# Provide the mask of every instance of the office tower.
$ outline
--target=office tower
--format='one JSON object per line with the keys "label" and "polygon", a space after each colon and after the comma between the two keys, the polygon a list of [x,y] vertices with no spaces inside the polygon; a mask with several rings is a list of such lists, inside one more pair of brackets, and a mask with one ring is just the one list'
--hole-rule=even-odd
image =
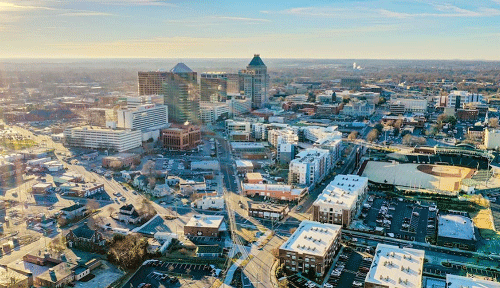
{"label": "office tower", "polygon": [[142,105],[135,108],[125,109],[120,110],[117,112],[118,116],[118,128],[131,129],[145,131],[157,130],[166,126],[168,122],[168,116],[167,107],[163,105],[145,104],[147,105]]}
{"label": "office tower", "polygon": [[197,73],[194,72],[183,63],[178,63],[175,67],[170,70],[163,84],[164,103],[168,106],[168,112],[169,122],[178,123],[182,124],[187,121],[193,123],[199,121],[199,87],[197,81]]}
{"label": "office tower", "polygon": [[169,72],[163,71],[149,71],[145,72],[138,72],[138,88],[139,96],[148,95],[162,95],[162,85],[165,81],[169,74]]}
{"label": "office tower", "polygon": [[244,94],[248,97],[252,99],[252,106],[255,108],[260,108],[267,102],[268,98],[269,80],[269,76],[267,73],[267,68],[261,58],[259,54],[254,54],[253,58],[245,70],[240,71],[240,75],[243,79]]}
{"label": "office tower", "polygon": [[230,94],[238,94],[242,93],[243,90],[244,92],[243,77],[239,74],[235,73],[233,74],[226,74],[227,78],[227,93]]}
{"label": "office tower", "polygon": [[220,102],[225,102],[227,98],[227,74],[224,72],[206,72],[201,74],[200,85],[200,101],[205,102],[213,102],[211,103]]}

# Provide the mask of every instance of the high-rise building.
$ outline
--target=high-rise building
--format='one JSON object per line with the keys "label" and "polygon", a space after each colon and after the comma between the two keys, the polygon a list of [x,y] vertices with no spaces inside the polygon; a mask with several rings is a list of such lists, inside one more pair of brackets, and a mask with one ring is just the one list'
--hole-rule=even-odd
{"label": "high-rise building", "polygon": [[252,99],[252,106],[255,108],[261,108],[268,100],[269,80],[269,76],[267,72],[267,67],[261,59],[259,54],[254,54],[254,57],[248,65],[246,70],[241,70],[239,73],[243,80],[243,86],[244,94],[248,97]]}
{"label": "high-rise building", "polygon": [[163,71],[148,71],[144,72],[138,72],[138,91],[140,96],[147,95],[162,95],[162,86],[169,74],[169,72]]}
{"label": "high-rise building", "polygon": [[199,121],[199,87],[197,81],[197,73],[193,71],[183,63],[178,63],[175,67],[171,69],[164,81],[163,86],[164,104],[168,106],[168,110],[169,122],[179,123],[183,123],[187,121],[192,123]]}
{"label": "high-rise building", "polygon": [[227,78],[227,93],[230,94],[239,94],[244,90],[243,81],[243,77],[239,74],[236,73],[232,74],[226,74]]}
{"label": "high-rise building", "polygon": [[200,101],[205,102],[225,102],[227,98],[227,74],[224,72],[206,72],[201,74],[200,83]]}

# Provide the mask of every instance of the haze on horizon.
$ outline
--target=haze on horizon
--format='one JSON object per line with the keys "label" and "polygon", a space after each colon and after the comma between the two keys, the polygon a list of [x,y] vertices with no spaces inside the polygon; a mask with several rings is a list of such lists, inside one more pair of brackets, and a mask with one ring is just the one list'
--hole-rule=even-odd
{"label": "haze on horizon", "polygon": [[446,59],[469,60],[500,60],[500,0],[468,1],[462,0],[438,1],[416,0],[314,1],[314,5],[304,0],[282,1],[230,1],[88,0],[84,1],[72,0],[61,1],[51,0],[0,0],[0,58],[247,58],[258,52],[266,58],[331,59]]}

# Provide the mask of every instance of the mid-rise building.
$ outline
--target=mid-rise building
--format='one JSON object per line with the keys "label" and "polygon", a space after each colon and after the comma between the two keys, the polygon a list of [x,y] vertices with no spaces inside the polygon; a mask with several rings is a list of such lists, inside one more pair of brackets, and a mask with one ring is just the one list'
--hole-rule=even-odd
{"label": "mid-rise building", "polygon": [[349,227],[367,191],[368,180],[366,177],[362,177],[355,175],[337,175],[321,193],[313,204],[313,220],[323,223],[329,223],[341,225],[344,227]]}
{"label": "mid-rise building", "polygon": [[175,150],[187,150],[192,149],[196,147],[202,143],[201,138],[201,131],[198,126],[190,125],[175,125],[168,128],[161,130],[161,140],[164,148]]}
{"label": "mid-rise building", "polygon": [[442,246],[461,249],[474,251],[476,248],[476,244],[475,229],[473,221],[469,218],[461,215],[453,214],[440,214],[437,218],[437,244]]}
{"label": "mid-rise building", "polygon": [[394,98],[396,99],[391,99],[389,106],[391,113],[397,114],[412,113],[423,113],[427,111],[428,101],[425,99],[403,98]]}
{"label": "mid-rise building", "polygon": [[251,98],[248,98],[243,95],[240,95],[236,96],[232,96],[230,100],[229,98],[226,102],[228,104],[230,117],[232,117],[250,113],[251,111],[252,105]]}
{"label": "mid-rise building", "polygon": [[339,243],[341,238],[341,227],[338,225],[320,223],[306,220],[301,222],[300,226],[296,230],[285,243],[280,246],[278,258],[286,270],[295,273],[309,273],[310,269],[314,271],[316,275],[322,275],[327,272],[333,261],[335,254],[339,247]]}
{"label": "mid-rise building", "polygon": [[341,112],[341,114],[347,115],[355,117],[362,116],[364,117],[372,115],[375,109],[375,104],[369,104],[366,100],[362,100],[360,101],[350,101],[349,103],[345,104]]}
{"label": "mid-rise building", "polygon": [[[136,97],[132,96],[129,96],[124,99],[126,102],[127,108],[132,109],[139,107],[139,106],[148,105],[152,104],[152,100],[151,96],[140,96]],[[161,85],[159,87],[161,90]]]}
{"label": "mid-rise building", "polygon": [[259,54],[255,54],[252,60],[248,65],[246,69],[239,72],[240,76],[243,78],[243,84],[244,92],[245,96],[252,99],[252,106],[255,108],[261,108],[268,101],[269,85],[269,76],[267,72],[267,67],[261,59]]}
{"label": "mid-rise building", "polygon": [[197,73],[193,71],[183,63],[178,63],[175,67],[171,69],[163,83],[163,88],[162,92],[164,96],[164,104],[168,106],[168,110],[169,122],[179,123],[182,124],[186,122],[196,123],[199,119],[199,87],[197,81]]}
{"label": "mid-rise building", "polygon": [[229,116],[229,107],[227,102],[219,102],[215,103],[209,102],[200,102],[200,118],[203,123],[214,123],[222,119],[227,119]]}
{"label": "mid-rise building", "polygon": [[491,128],[486,128],[488,129],[484,129],[484,145],[486,149],[498,149],[500,146],[500,130]]}
{"label": "mid-rise building", "polygon": [[341,139],[342,137],[342,133],[338,130],[338,126],[320,127],[322,126],[308,126],[301,128],[301,130],[304,136],[304,139],[311,142],[316,142],[321,139],[329,137],[332,138],[337,139]]}
{"label": "mid-rise building", "polygon": [[313,186],[322,180],[330,170],[330,155],[328,150],[313,148],[309,148],[297,154],[295,159],[290,162],[289,169],[289,184],[296,184],[309,186]]}
{"label": "mid-rise building", "polygon": [[130,109],[124,109],[117,111],[118,119],[118,123],[117,127],[125,129],[141,130],[143,141],[146,141],[152,138],[156,141],[159,137],[159,130],[166,127],[168,123],[168,111],[166,106],[162,105],[147,104]]}
{"label": "mid-rise building", "polygon": [[280,143],[277,149],[276,160],[280,165],[289,165],[289,164],[295,157],[297,153],[297,145],[289,143]]}
{"label": "mid-rise building", "polygon": [[375,253],[370,269],[366,276],[364,288],[418,288],[422,287],[422,276],[425,252],[422,250],[407,248],[400,248],[396,246],[384,244],[378,244]]}
{"label": "mid-rise building", "polygon": [[446,288],[466,288],[464,287],[471,288],[500,288],[500,283],[488,280],[482,279],[476,278],[478,277],[472,278],[462,276],[450,274],[446,274]]}
{"label": "mid-rise building", "polygon": [[452,107],[456,109],[459,109],[463,107],[463,104],[465,104],[473,102],[483,102],[483,94],[471,93],[467,91],[462,91],[452,90],[448,96],[447,101],[447,107]]}
{"label": "mid-rise building", "polygon": [[223,72],[205,72],[200,74],[200,101],[205,102],[213,102],[211,103],[220,102],[225,102],[227,98],[227,73]]}
{"label": "mid-rise building", "polygon": [[268,131],[268,135],[267,138],[269,143],[274,147],[278,148],[280,146],[279,145],[288,143],[289,144],[297,144],[299,140],[298,135],[294,130],[290,129],[273,129]]}
{"label": "mid-rise building", "polygon": [[110,149],[121,152],[136,148],[142,146],[142,134],[140,130],[118,129],[113,129],[88,126],[81,127],[68,128],[64,130],[64,140],[66,145],[76,147],[82,147],[94,149]]}

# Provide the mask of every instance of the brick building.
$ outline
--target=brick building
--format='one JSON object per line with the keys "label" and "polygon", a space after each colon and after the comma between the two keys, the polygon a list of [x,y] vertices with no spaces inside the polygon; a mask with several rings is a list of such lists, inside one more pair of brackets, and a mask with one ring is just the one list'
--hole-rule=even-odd
{"label": "brick building", "polygon": [[164,148],[175,150],[187,150],[192,149],[196,147],[202,143],[201,138],[201,131],[199,127],[190,125],[187,126],[181,125],[177,126],[173,126],[169,128],[161,130],[161,140]]}

